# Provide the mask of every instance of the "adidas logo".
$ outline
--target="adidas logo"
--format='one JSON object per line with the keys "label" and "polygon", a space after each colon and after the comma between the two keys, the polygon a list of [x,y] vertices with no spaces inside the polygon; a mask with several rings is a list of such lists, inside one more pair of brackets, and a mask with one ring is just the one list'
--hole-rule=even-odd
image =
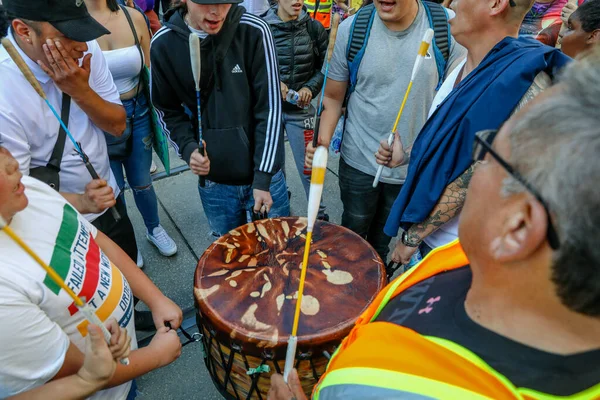
{"label": "adidas logo", "polygon": [[233,68],[231,72],[234,73],[241,73],[243,72],[239,65],[237,63],[234,68]]}

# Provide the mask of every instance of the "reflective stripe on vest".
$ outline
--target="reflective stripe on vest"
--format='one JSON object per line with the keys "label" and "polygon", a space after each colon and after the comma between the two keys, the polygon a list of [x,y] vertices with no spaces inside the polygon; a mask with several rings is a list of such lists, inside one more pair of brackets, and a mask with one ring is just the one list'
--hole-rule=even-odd
{"label": "reflective stripe on vest", "polygon": [[467,400],[490,400],[490,398],[470,391],[441,382],[409,374],[374,368],[345,368],[332,372],[320,388],[319,393],[315,394],[314,400],[328,400],[348,398],[373,399],[382,399],[387,398],[413,400],[456,399]]}
{"label": "reflective stripe on vest", "polygon": [[327,0],[319,1],[319,6],[317,12],[315,12],[316,0],[311,2],[309,1],[305,1],[305,5],[307,9],[309,16],[318,21],[323,25],[325,29],[329,29],[331,24],[331,13],[333,1],[331,0]]}
{"label": "reflective stripe on vest", "polygon": [[[446,339],[422,336],[410,329],[388,322],[375,320],[390,299],[409,288],[437,274],[468,265],[468,260],[459,243],[455,241],[432,252],[418,265],[389,284],[361,316],[353,329],[338,348],[331,359],[326,372],[313,390],[314,399],[353,398],[379,398],[388,397],[423,400],[431,398],[442,399],[547,400],[583,400],[600,399],[600,384],[571,396],[554,396],[524,388],[517,388],[505,377],[468,349]],[[363,397],[364,392],[370,396]],[[387,395],[394,392],[394,396]]]}

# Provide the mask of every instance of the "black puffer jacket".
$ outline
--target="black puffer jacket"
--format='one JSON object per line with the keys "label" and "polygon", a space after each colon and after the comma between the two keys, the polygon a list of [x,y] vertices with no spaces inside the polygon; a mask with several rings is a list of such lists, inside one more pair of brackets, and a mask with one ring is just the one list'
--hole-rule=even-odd
{"label": "black puffer jacket", "polygon": [[[271,29],[275,42],[278,58],[280,78],[289,88],[297,91],[304,87],[310,88],[314,99],[318,95],[323,83],[324,77],[321,70],[326,54],[328,43],[328,34],[320,23],[311,19],[304,8],[297,20],[283,22],[277,14],[278,4],[267,10],[263,17]],[[317,46],[317,52],[313,47],[313,41]],[[309,32],[308,24],[313,24]]]}

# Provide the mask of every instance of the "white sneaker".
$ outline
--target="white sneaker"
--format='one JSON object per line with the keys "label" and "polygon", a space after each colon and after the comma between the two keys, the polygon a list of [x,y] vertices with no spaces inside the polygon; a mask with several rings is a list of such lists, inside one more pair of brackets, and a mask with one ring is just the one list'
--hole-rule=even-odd
{"label": "white sneaker", "polygon": [[144,267],[144,261],[141,253],[138,248],[137,259],[136,263],[139,269]]}
{"label": "white sneaker", "polygon": [[150,173],[152,174],[156,172],[158,168],[155,162],[153,161],[155,160],[152,160],[150,169]]}
{"label": "white sneaker", "polygon": [[154,228],[152,233],[147,232],[146,236],[149,241],[155,245],[160,253],[164,256],[170,256],[174,255],[177,251],[177,247],[175,242],[174,242],[160,224],[158,227]]}

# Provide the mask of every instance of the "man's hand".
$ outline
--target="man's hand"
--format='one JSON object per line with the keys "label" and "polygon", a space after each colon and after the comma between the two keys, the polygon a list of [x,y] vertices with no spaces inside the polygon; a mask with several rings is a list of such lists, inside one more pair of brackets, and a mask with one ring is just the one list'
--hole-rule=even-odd
{"label": "man's hand", "polygon": [[110,381],[116,369],[116,361],[128,357],[130,350],[130,339],[125,329],[120,327],[115,319],[111,319],[107,321],[106,326],[111,333],[111,342],[110,349],[107,344],[99,327],[95,325],[88,325],[88,338],[86,342],[86,347],[84,363],[77,375],[86,382],[96,387],[100,388]]}
{"label": "man's hand", "polygon": [[378,164],[393,168],[407,164],[409,159],[409,150],[405,151],[399,135],[397,131],[394,135],[394,141],[391,147],[387,144],[387,138],[382,140],[379,148],[375,155],[376,161]]}
{"label": "man's hand", "polygon": [[154,354],[158,363],[158,368],[168,365],[177,359],[181,354],[181,342],[175,329],[171,329],[166,327],[162,327],[156,331],[156,333],[148,347],[152,348]]}
{"label": "man's hand", "polygon": [[68,94],[74,98],[85,94],[85,92],[90,91],[89,81],[91,70],[91,59],[92,55],[88,54],[83,57],[81,68],[78,64],[69,54],[59,39],[47,39],[43,47],[46,58],[45,62],[39,60],[38,63],[45,73],[47,73],[61,91]]}
{"label": "man's hand", "polygon": [[269,390],[267,400],[306,400],[307,398],[302,388],[296,369],[293,369],[288,376],[288,380],[289,384],[286,384],[281,374],[273,374],[271,377],[271,386]]}
{"label": "man's hand", "polygon": [[207,150],[206,143],[203,141],[204,144],[205,156],[201,155],[198,149],[193,152],[190,159],[190,168],[193,173],[197,175],[204,176],[208,175],[210,171],[210,160],[208,156],[208,152]]}
{"label": "man's hand", "polygon": [[577,4],[573,4],[573,3],[569,1],[565,5],[562,10],[561,15],[561,19],[564,24],[568,24],[569,17],[570,17],[573,12],[577,10],[578,6]]}
{"label": "man's hand", "polygon": [[315,146],[314,148],[311,140],[306,147],[305,156],[305,166],[310,169],[312,166],[314,155],[316,151],[316,150]]}
{"label": "man's hand", "polygon": [[301,108],[307,107],[310,103],[312,99],[312,94],[311,90],[305,87],[302,87],[298,92],[300,98],[297,105]]}
{"label": "man's hand", "polygon": [[115,205],[116,201],[112,187],[109,186],[107,181],[102,179],[96,179],[87,184],[85,188],[85,192],[80,196],[80,207],[76,207],[80,213],[99,213]]}
{"label": "man's hand", "polygon": [[111,338],[109,348],[110,351],[114,360],[120,360],[128,357],[130,352],[130,348],[131,340],[126,329],[119,326],[117,320],[111,317],[105,324],[106,327],[111,334]]}
{"label": "man's hand", "polygon": [[255,213],[268,213],[273,205],[273,201],[270,192],[257,189],[253,189],[254,205],[254,209],[253,207]]}
{"label": "man's hand", "polygon": [[402,243],[402,240],[398,240],[397,242],[391,258],[392,260],[400,265],[408,265],[412,257],[418,249],[418,247],[413,247],[407,246]]}
{"label": "man's hand", "polygon": [[283,101],[286,101],[286,97],[288,93],[289,89],[287,85],[285,83],[281,82],[280,81],[281,92]]}
{"label": "man's hand", "polygon": [[165,326],[165,322],[169,322],[171,328],[175,329],[179,328],[182,322],[182,310],[171,300],[165,296],[163,296],[154,301],[148,306],[151,310],[154,323],[156,328],[159,329]]}

